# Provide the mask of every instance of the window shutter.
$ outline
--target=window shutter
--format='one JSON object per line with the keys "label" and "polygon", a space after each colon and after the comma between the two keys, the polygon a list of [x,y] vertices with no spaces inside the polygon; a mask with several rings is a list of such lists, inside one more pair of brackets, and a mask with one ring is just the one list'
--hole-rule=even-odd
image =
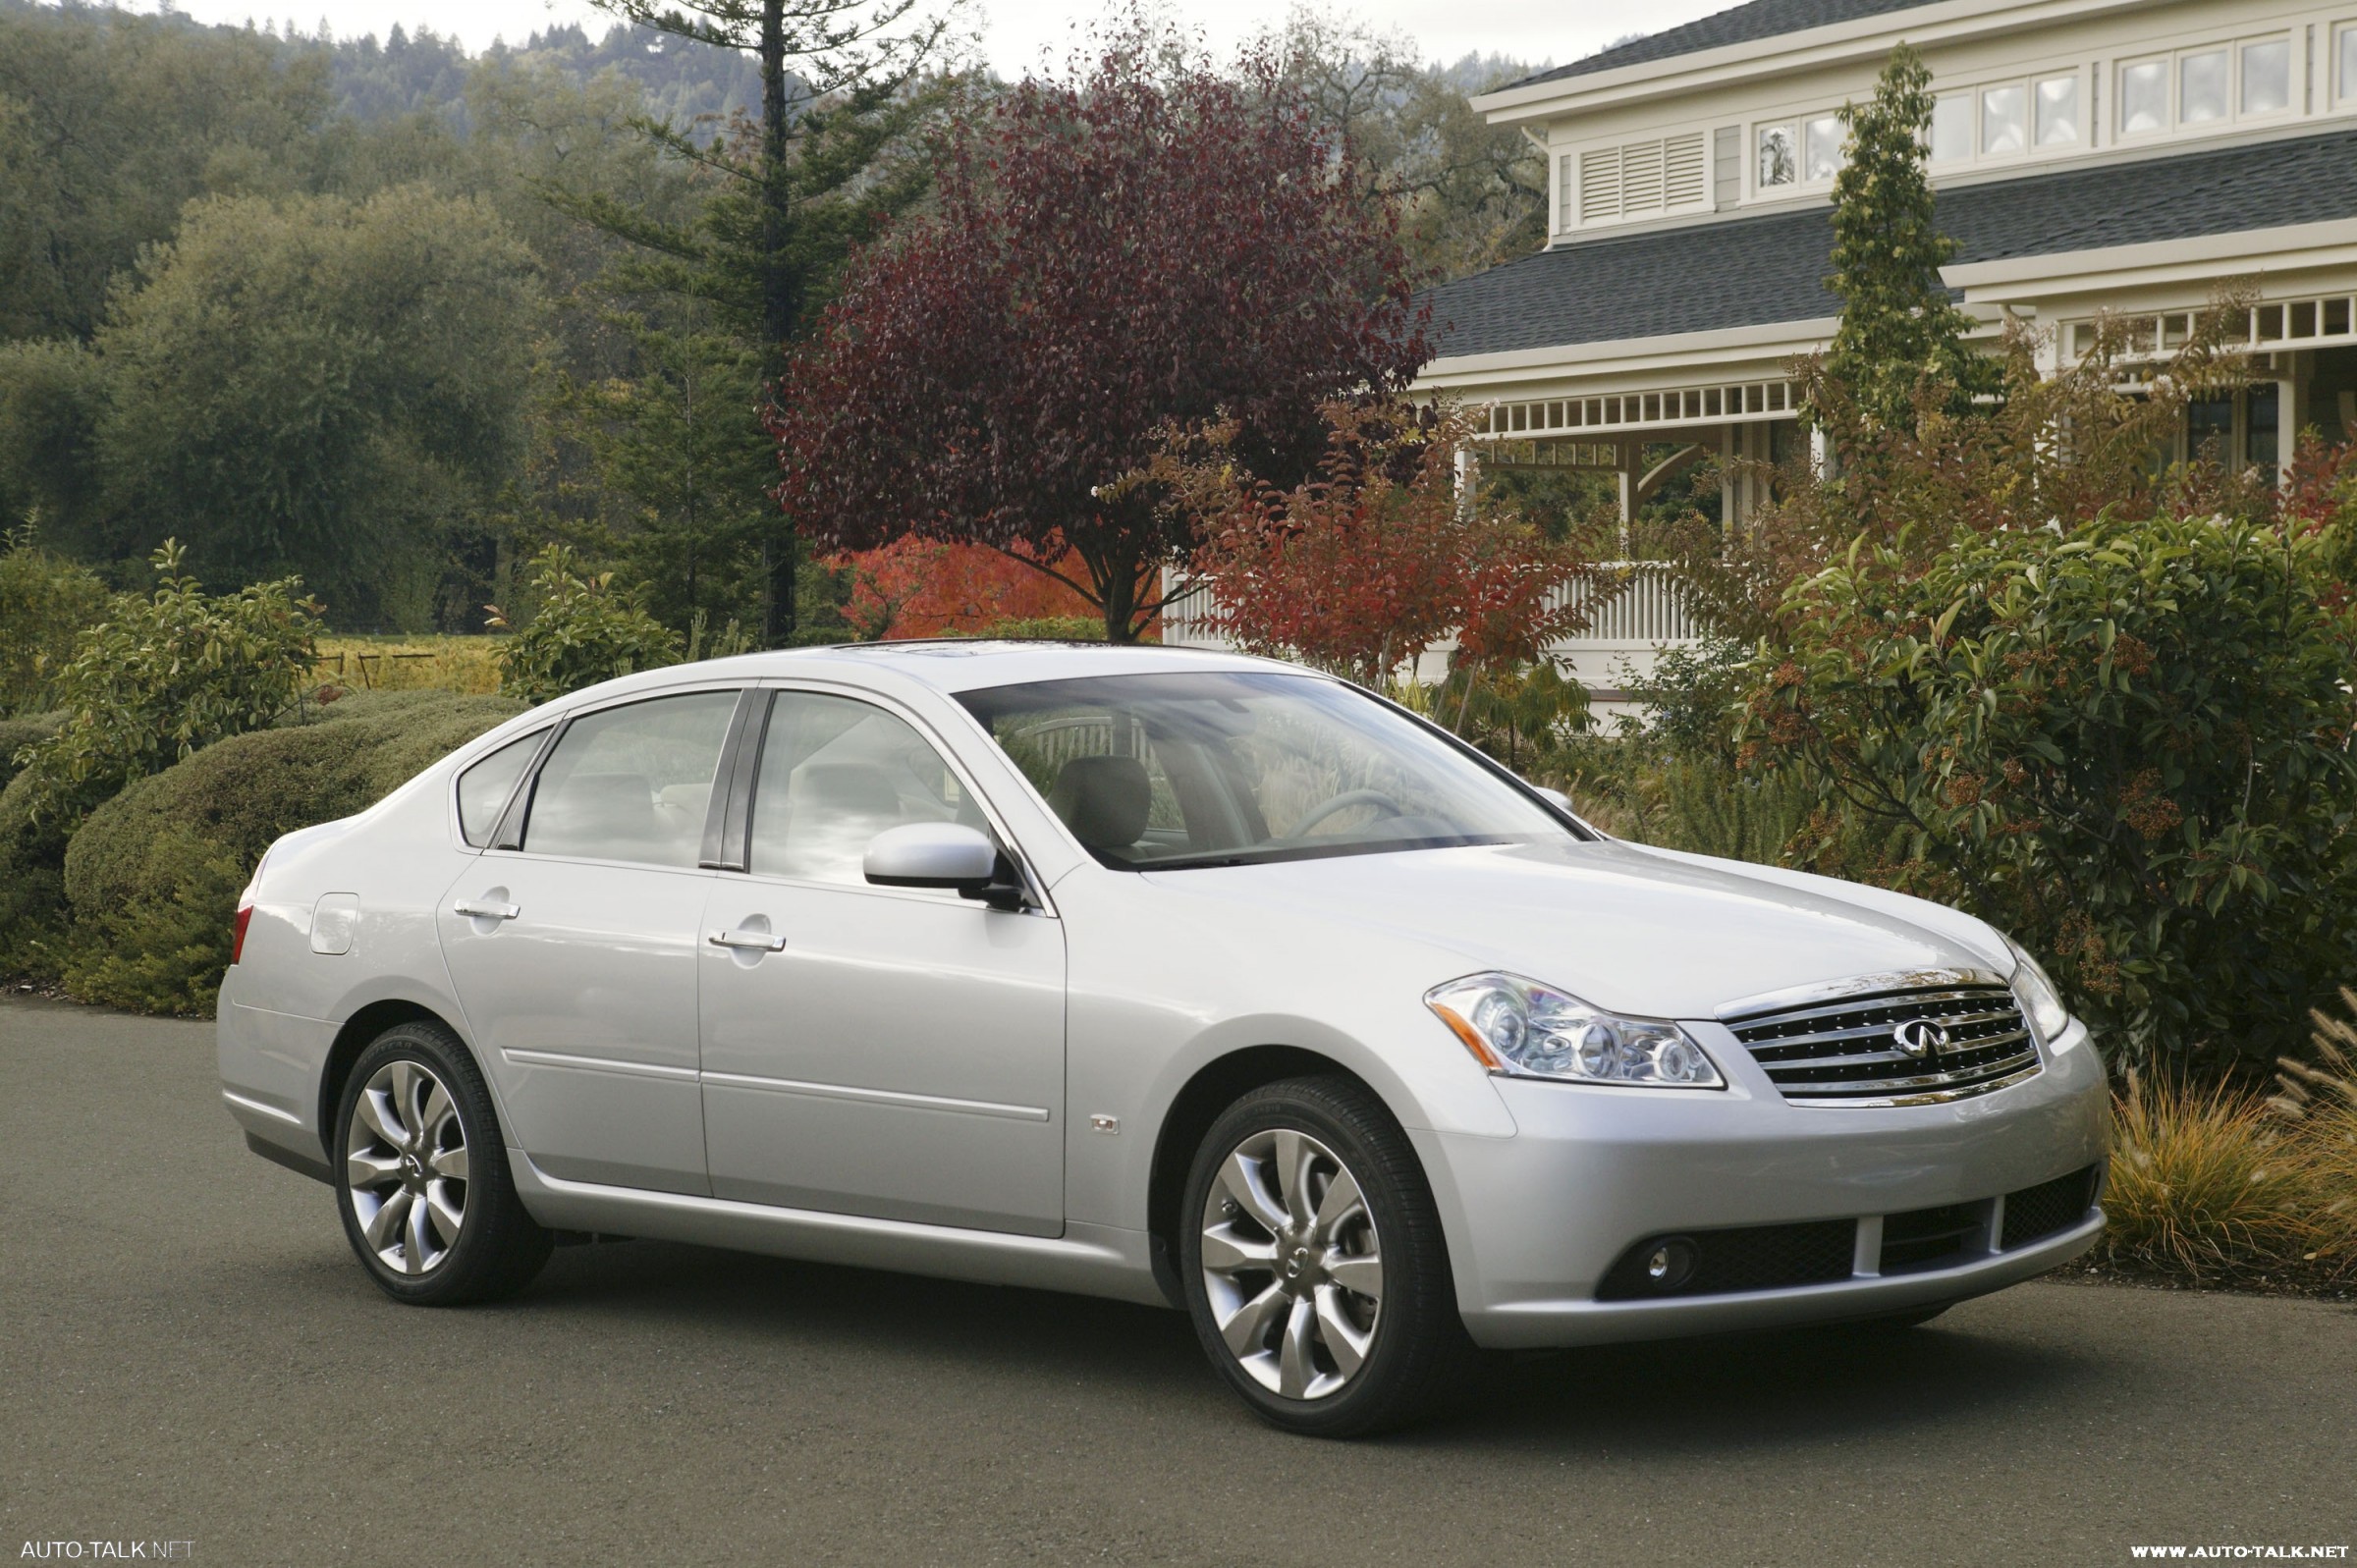
{"label": "window shutter", "polygon": [[1706,197],[1707,168],[1702,133],[1697,133],[1669,138],[1665,144],[1666,174],[1666,204],[1670,206],[1700,204]]}
{"label": "window shutter", "polygon": [[1659,211],[1664,204],[1664,145],[1660,140],[1626,144],[1621,149],[1621,212],[1625,214]]}
{"label": "window shutter", "polygon": [[1617,217],[1622,210],[1621,191],[1620,152],[1617,147],[1582,153],[1579,162],[1579,217],[1583,224]]}

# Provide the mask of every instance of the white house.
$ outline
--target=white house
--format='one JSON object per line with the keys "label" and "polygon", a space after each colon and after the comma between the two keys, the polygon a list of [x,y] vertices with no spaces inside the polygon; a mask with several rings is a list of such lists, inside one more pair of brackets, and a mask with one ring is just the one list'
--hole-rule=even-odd
{"label": "white house", "polygon": [[[1519,125],[1551,159],[1551,243],[1544,251],[1441,288],[1433,297],[1442,350],[1420,382],[1486,410],[1485,463],[1608,468],[1632,502],[1660,477],[1662,449],[1772,458],[1797,434],[1789,362],[1831,340],[1837,305],[1829,294],[1830,196],[1843,139],[1837,109],[1868,97],[1893,44],[1920,51],[1938,93],[1931,165],[1942,228],[1960,243],[1945,279],[1993,334],[2007,312],[2052,330],[2054,354],[2083,350],[2098,311],[2120,312],[2165,349],[2229,279],[2251,292],[2247,336],[2261,378],[2239,397],[2193,408],[2182,440],[2221,439],[2232,461],[2284,465],[2301,427],[2357,433],[2357,0],[2316,7],[2258,0],[1757,0],[1534,76],[1474,101],[1493,122]],[[1609,686],[1620,658],[1688,631],[1658,581],[1639,574],[1568,652],[1590,684]],[[1723,514],[1738,523],[1751,499],[1730,485]]]}

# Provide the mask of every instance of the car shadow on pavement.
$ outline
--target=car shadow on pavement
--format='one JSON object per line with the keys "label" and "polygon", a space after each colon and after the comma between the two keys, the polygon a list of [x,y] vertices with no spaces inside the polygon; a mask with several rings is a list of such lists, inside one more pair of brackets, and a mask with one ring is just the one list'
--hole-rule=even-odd
{"label": "car shadow on pavement", "polygon": [[[1987,1307],[1906,1331],[1836,1325],[1490,1358],[1451,1412],[1386,1442],[1413,1447],[1605,1450],[1623,1456],[1756,1450],[1762,1444],[1899,1432],[1978,1413],[2006,1414],[2068,1399],[2090,1381],[2126,1376],[2095,1350],[2004,1333],[2001,1314]],[[961,1363],[1199,1409],[1207,1421],[1252,1425],[1208,1369],[1186,1319],[1175,1311],[1050,1292],[947,1281],[661,1243],[637,1242],[564,1249],[521,1306],[569,1319],[663,1320],[697,1331],[929,1364]]]}

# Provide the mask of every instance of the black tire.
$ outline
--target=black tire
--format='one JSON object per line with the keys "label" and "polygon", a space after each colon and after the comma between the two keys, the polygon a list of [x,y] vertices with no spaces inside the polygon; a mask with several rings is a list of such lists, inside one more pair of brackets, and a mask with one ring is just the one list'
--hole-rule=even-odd
{"label": "black tire", "polygon": [[[1403,1132],[1375,1096],[1355,1080],[1338,1075],[1290,1079],[1248,1092],[1218,1118],[1196,1153],[1182,1198],[1178,1236],[1181,1275],[1190,1317],[1213,1366],[1259,1418],[1288,1433],[1342,1439],[1391,1430],[1422,1418],[1467,1385],[1479,1361],[1459,1316],[1447,1248],[1429,1184]],[[1258,1139],[1278,1133],[1302,1133],[1324,1147],[1356,1183],[1370,1227],[1346,1246],[1380,1246],[1380,1306],[1356,1296],[1341,1296],[1351,1312],[1372,1318],[1362,1360],[1334,1390],[1303,1398],[1267,1385],[1225,1339],[1203,1267],[1208,1206],[1216,1201],[1230,1217],[1239,1214],[1226,1187],[1214,1193],[1228,1159]],[[1284,1349],[1286,1323],[1262,1313],[1272,1327],[1253,1356],[1267,1376]],[[1309,1247],[1288,1254],[1276,1228],[1245,1216],[1239,1222],[1274,1242],[1270,1256],[1299,1259]],[[1273,1289],[1281,1286],[1275,1271],[1244,1269],[1233,1275],[1250,1292],[1264,1275]],[[1321,1341],[1322,1377],[1343,1376]],[[1297,1296],[1272,1309],[1291,1315]],[[1339,1179],[1328,1175],[1320,1191],[1331,1193]],[[1281,1288],[1311,1288],[1305,1277]]]}
{"label": "black tire", "polygon": [[[329,1154],[334,1169],[338,1207],[349,1242],[376,1285],[395,1301],[416,1306],[455,1306],[502,1299],[524,1289],[539,1272],[552,1251],[553,1236],[528,1216],[517,1195],[489,1093],[474,1059],[454,1034],[438,1021],[421,1019],[397,1024],[377,1037],[355,1063],[339,1100]],[[456,1129],[463,1134],[464,1176],[442,1179],[416,1162],[418,1179],[434,1181],[445,1204],[455,1190],[462,1217],[454,1240],[437,1223],[418,1252],[420,1267],[413,1271],[387,1260],[369,1240],[364,1225],[386,1206],[378,1200],[411,1184],[405,1173],[360,1195],[354,1190],[354,1125],[363,1094],[385,1074],[399,1079],[404,1063],[423,1069],[446,1093],[449,1106],[424,1118],[440,1127],[446,1145],[454,1111]],[[396,1159],[404,1151],[369,1130],[362,1136]],[[405,1256],[411,1242],[399,1222],[392,1245]],[[422,1205],[422,1185],[404,1203],[404,1214]],[[438,1241],[445,1247],[428,1259],[428,1249]]]}

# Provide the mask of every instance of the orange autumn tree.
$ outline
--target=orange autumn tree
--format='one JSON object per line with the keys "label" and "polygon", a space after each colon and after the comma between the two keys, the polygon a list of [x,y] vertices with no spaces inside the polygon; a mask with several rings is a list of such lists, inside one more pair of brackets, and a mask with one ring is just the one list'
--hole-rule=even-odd
{"label": "orange autumn tree", "polygon": [[1453,668],[1469,677],[1493,678],[1542,657],[1545,646],[1584,625],[1573,584],[1594,569],[1574,545],[1550,540],[1511,509],[1458,493],[1455,456],[1472,434],[1470,421],[1458,411],[1379,399],[1324,406],[1325,448],[1310,478],[1288,491],[1257,481],[1233,457],[1234,425],[1221,422],[1191,433],[1166,432],[1163,450],[1142,477],[1169,488],[1203,539],[1189,563],[1205,627],[1250,651],[1303,660],[1376,688],[1453,631],[1458,639]]}

